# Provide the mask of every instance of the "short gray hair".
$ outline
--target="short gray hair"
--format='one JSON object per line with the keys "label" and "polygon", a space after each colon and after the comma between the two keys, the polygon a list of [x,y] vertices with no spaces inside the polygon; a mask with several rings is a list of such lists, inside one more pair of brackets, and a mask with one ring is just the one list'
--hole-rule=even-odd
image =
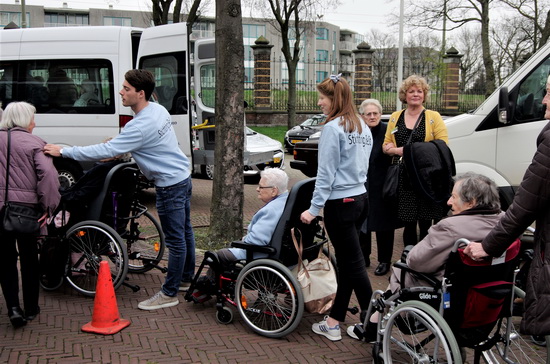
{"label": "short gray hair", "polygon": [[493,180],[483,175],[470,172],[468,172],[456,178],[456,183],[460,182],[458,189],[458,196],[464,203],[471,203],[475,201],[475,207],[485,208],[493,210],[496,209],[500,209],[500,200],[497,186]]}
{"label": "short gray hair", "polygon": [[279,195],[287,191],[289,179],[288,175],[284,171],[279,168],[267,168],[260,172],[260,177],[265,179],[268,185],[278,188],[278,193]]}
{"label": "short gray hair", "polygon": [[5,109],[2,115],[2,118],[0,122],[0,128],[6,128],[21,127],[27,129],[31,123],[36,112],[36,108],[32,105],[26,102],[11,102]]}
{"label": "short gray hair", "polygon": [[364,112],[364,110],[367,106],[372,105],[376,106],[379,110],[379,113],[382,114],[383,112],[382,106],[381,106],[380,102],[376,99],[367,99],[363,101],[359,107],[359,112],[362,116]]}

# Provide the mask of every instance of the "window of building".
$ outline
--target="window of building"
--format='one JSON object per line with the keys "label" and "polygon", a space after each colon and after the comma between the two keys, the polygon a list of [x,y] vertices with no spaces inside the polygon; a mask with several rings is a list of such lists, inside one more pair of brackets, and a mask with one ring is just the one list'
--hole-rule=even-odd
{"label": "window of building", "polygon": [[323,62],[327,62],[329,57],[328,55],[328,51],[326,50],[316,50],[316,61]]}
{"label": "window of building", "polygon": [[[0,28],[4,28],[6,26],[11,22],[15,23],[17,26],[21,27],[22,21],[20,12],[14,12],[0,11]],[[30,27],[30,22],[29,24],[30,17],[30,13],[26,13],[27,26]]]}
{"label": "window of building", "polygon": [[328,76],[328,72],[324,71],[316,71],[316,83],[319,83],[326,79]]}
{"label": "window of building", "polygon": [[89,14],[68,13],[46,12],[44,16],[44,27],[52,27],[75,26],[85,26],[89,25]]}
{"label": "window of building", "polygon": [[316,32],[317,34],[316,39],[321,40],[328,40],[329,38],[329,30],[326,28],[316,28]]}
{"label": "window of building", "polygon": [[132,19],[129,17],[117,17],[105,16],[103,19],[103,25],[108,26],[112,26],[110,25],[117,26],[131,26],[132,24]]}
{"label": "window of building", "polygon": [[265,37],[266,33],[266,29],[265,25],[247,24],[243,24],[243,38],[252,38],[255,40],[261,36]]}

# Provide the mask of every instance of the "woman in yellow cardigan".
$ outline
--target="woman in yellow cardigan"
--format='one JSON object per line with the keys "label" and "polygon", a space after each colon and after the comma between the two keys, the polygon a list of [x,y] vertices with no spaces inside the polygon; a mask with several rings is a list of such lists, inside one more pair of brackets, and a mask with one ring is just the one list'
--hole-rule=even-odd
{"label": "woman in yellow cardigan", "polygon": [[[444,140],[448,145],[448,135],[446,127],[439,113],[435,111],[425,109],[424,104],[428,99],[429,86],[424,78],[413,75],[404,80],[399,90],[399,100],[407,105],[406,109],[394,112],[389,120],[382,149],[384,153],[394,157],[392,163],[396,163],[403,155],[403,147],[407,142],[418,120],[418,125],[414,132],[410,143],[419,142],[427,142],[437,139]],[[399,179],[399,193],[397,211],[398,217],[404,224],[405,229],[403,235],[404,245],[414,245],[425,237],[431,224],[440,220],[446,213],[446,207],[439,205],[413,190],[406,170],[402,168]],[[417,237],[417,225],[419,226],[420,233]]]}

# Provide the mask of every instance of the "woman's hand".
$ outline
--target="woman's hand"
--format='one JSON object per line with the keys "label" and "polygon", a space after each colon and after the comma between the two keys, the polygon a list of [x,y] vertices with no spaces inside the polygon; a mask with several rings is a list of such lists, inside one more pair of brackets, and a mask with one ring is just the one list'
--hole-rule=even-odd
{"label": "woman's hand", "polygon": [[391,142],[383,146],[383,152],[386,154],[391,155],[395,155],[402,156],[403,154],[403,147],[397,147],[392,143]]}
{"label": "woman's hand", "polygon": [[308,224],[310,224],[315,218],[315,216],[314,216],[306,210],[301,214],[300,219],[303,223]]}

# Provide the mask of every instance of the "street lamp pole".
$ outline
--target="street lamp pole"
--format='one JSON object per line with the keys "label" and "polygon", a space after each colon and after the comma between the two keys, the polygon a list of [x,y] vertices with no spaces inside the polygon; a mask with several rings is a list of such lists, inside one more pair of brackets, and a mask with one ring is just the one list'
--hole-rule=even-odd
{"label": "street lamp pole", "polygon": [[25,7],[25,0],[21,0],[21,10],[22,14],[21,15],[21,28],[27,28],[26,10]]}
{"label": "street lamp pole", "polygon": [[[398,60],[397,87],[400,87],[403,79],[403,39],[404,17],[404,0],[400,0],[400,5],[399,28],[399,35],[398,56]],[[396,101],[396,110],[401,110],[402,104],[399,98],[399,92],[397,92]]]}

